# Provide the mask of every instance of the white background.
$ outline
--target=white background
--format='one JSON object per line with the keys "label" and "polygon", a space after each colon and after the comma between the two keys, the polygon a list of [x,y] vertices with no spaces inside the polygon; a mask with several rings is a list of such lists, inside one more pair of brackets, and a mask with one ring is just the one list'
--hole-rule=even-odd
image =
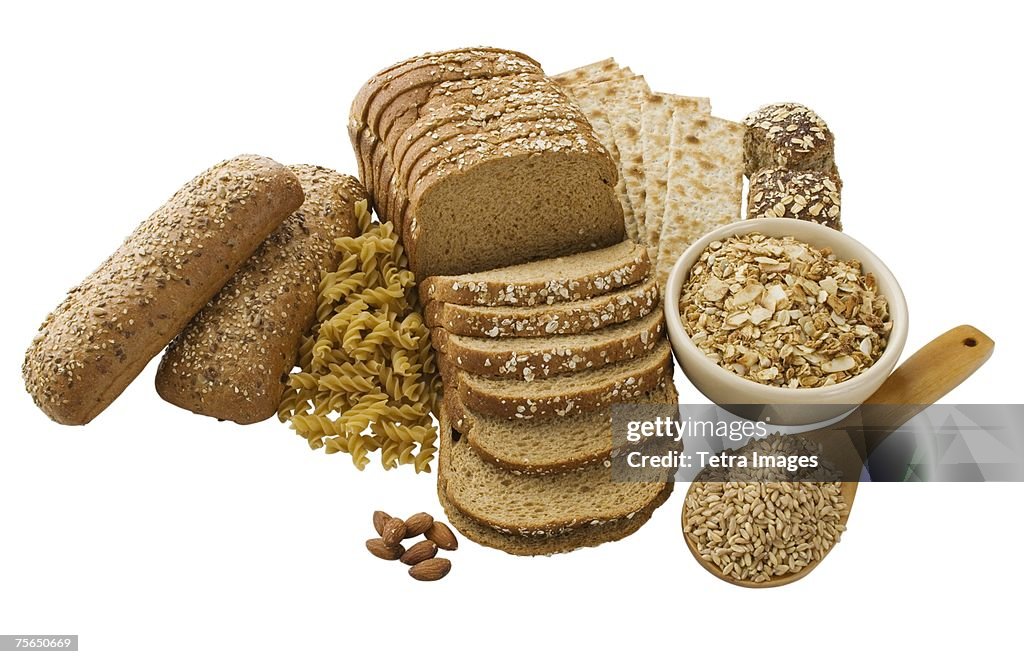
{"label": "white background", "polygon": [[[245,428],[195,416],[160,401],[152,387],[155,361],[108,411],[86,427],[59,427],[34,408],[20,381],[21,355],[45,314],[146,216],[200,169],[240,152],[258,152],[285,163],[314,162],[352,173],[356,169],[344,128],[351,98],[366,78],[394,61],[428,50],[485,43],[526,51],[553,73],[612,55],[664,92],[711,96],[716,114],[736,121],[762,103],[797,99],[817,109],[837,134],[837,159],[845,181],[843,218],[847,231],[877,252],[902,282],[912,313],[907,353],[963,321],[976,325],[998,341],[994,359],[946,401],[1020,402],[1021,131],[1019,127],[1020,23],[982,3],[912,10],[888,3],[847,14],[821,2],[790,6],[783,3],[620,3],[603,10],[596,1],[573,8],[550,2],[333,4],[169,3],[162,9],[89,3],[6,3],[0,18],[0,191],[4,215],[2,396],[8,422],[0,441],[0,633],[80,633],[79,654],[0,655],[0,659],[43,661],[402,661],[679,659],[892,659],[897,653],[981,661],[1017,657],[1020,533],[1021,485],[891,485],[862,487],[844,539],[819,569],[800,583],[768,592],[739,589],[712,578],[689,557],[680,534],[681,489],[635,537],[598,548],[550,558],[521,559],[463,541],[450,576],[439,584],[414,583],[400,564],[378,561],[364,550],[372,510],[439,512],[432,475],[355,469],[343,455],[325,457],[274,420]],[[677,375],[684,400],[701,398]]]}

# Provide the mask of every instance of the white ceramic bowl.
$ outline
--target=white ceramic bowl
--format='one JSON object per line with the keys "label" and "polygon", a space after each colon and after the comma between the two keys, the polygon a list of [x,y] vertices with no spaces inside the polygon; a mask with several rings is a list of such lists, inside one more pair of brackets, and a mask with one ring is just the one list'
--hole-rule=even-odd
{"label": "white ceramic bowl", "polygon": [[[904,348],[908,330],[908,312],[905,297],[895,277],[878,257],[849,235],[808,221],[776,218],[760,218],[736,222],[713,230],[692,244],[674,265],[663,296],[669,336],[675,356],[689,380],[707,397],[728,410],[753,419],[768,417],[776,425],[808,425],[832,419],[862,403],[879,388],[895,367]],[[791,237],[817,247],[831,247],[839,258],[859,260],[865,272],[873,273],[879,290],[887,299],[893,324],[885,350],[876,363],[862,373],[836,385],[811,388],[788,388],[764,385],[742,378],[708,358],[688,337],[680,320],[679,301],[681,290],[693,265],[711,242],[754,232],[774,237]]]}

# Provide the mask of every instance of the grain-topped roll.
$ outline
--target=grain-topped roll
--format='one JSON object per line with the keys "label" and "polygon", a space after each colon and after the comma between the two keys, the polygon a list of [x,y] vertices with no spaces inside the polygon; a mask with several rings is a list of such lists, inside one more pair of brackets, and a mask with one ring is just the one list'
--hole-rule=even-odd
{"label": "grain-topped roll", "polygon": [[244,155],[217,164],[188,183],[136,229],[114,253],[68,295],[44,321],[26,354],[22,370],[27,389],[39,407],[55,421],[65,424],[86,424],[103,411],[209,300],[279,224],[302,203],[303,193],[297,177],[283,165],[265,157]]}
{"label": "grain-topped roll", "polygon": [[358,228],[356,204],[368,196],[357,180],[319,166],[291,166],[305,190],[305,202],[271,235],[166,350],[156,376],[156,388],[164,400],[196,413],[244,424],[265,420],[276,412],[285,386],[285,378],[294,366],[300,340],[314,320],[321,271],[336,269],[338,258],[333,239],[355,235]]}

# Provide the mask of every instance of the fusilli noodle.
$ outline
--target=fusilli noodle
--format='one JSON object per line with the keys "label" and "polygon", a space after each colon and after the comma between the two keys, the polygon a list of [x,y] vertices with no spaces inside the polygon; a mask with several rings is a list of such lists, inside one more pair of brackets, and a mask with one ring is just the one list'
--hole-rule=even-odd
{"label": "fusilli noodle", "polygon": [[277,415],[316,449],[323,447],[327,453],[346,452],[361,470],[369,463],[369,454],[379,450],[382,465],[388,469],[409,463],[418,472],[429,472],[437,436],[430,414],[437,412],[441,387],[428,329],[416,308],[415,280],[392,224],[373,223],[364,201],[357,204],[361,235],[335,239],[335,248],[340,254],[338,269],[321,277],[315,324],[298,349],[298,371],[291,374]]}

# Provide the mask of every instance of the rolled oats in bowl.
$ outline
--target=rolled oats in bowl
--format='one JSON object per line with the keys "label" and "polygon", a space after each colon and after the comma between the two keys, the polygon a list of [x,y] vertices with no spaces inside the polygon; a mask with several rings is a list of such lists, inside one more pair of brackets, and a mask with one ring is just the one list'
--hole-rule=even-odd
{"label": "rolled oats in bowl", "polygon": [[680,295],[680,317],[684,329],[695,346],[717,364],[741,377],[763,385],[792,388],[822,387],[842,383],[871,367],[884,351],[892,325],[886,298],[879,292],[873,274],[865,274],[858,260],[841,260],[828,248],[818,248],[790,237],[769,237],[757,232],[711,242],[691,269]]}

